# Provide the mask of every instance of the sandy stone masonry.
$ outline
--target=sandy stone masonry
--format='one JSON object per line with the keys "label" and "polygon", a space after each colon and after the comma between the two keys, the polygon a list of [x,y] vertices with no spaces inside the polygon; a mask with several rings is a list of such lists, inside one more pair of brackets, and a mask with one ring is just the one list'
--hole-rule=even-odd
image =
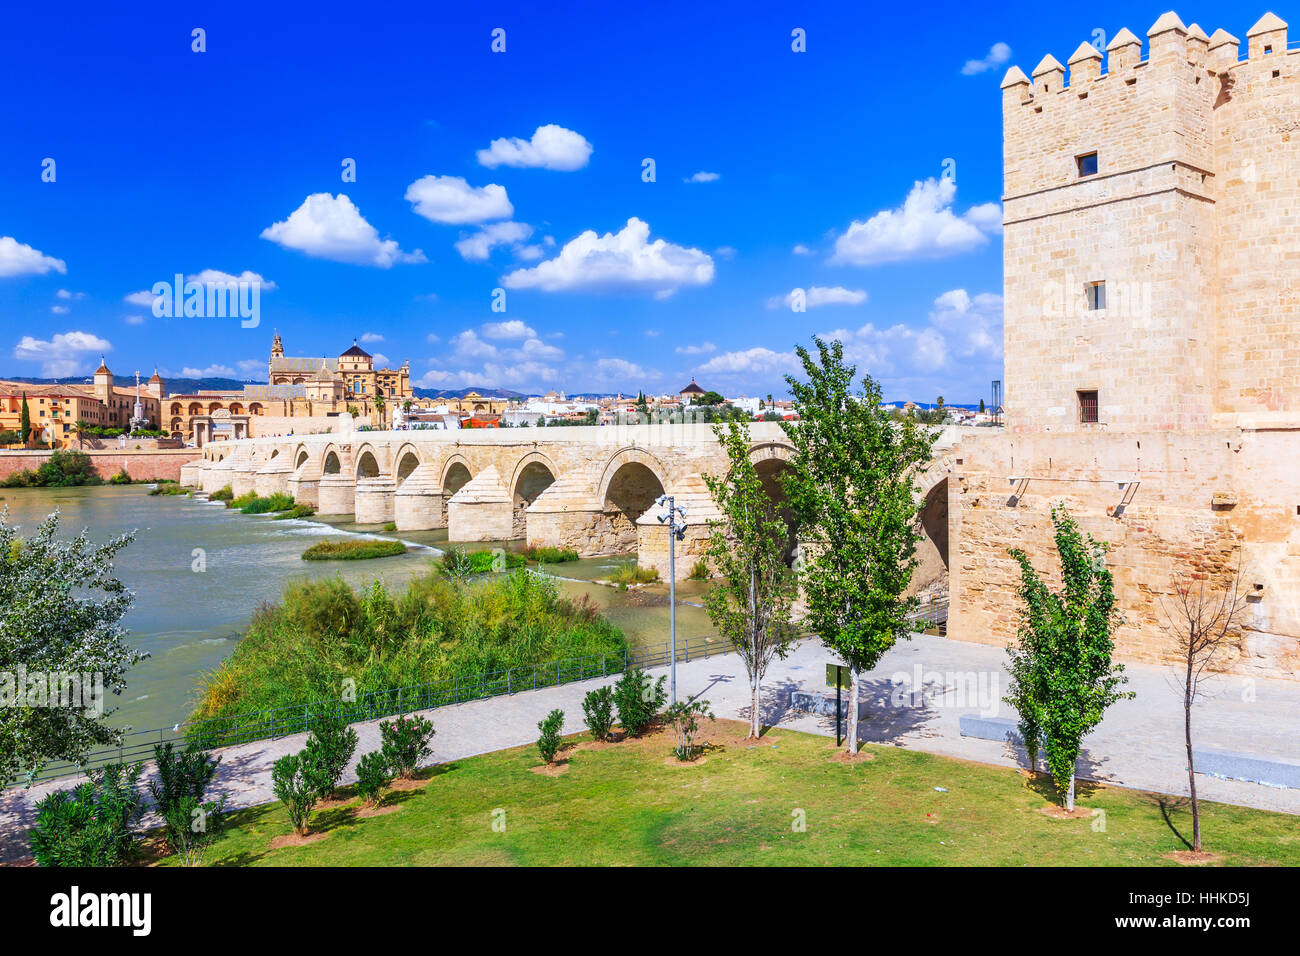
{"label": "sandy stone masonry", "polygon": [[[1006,434],[964,441],[955,453],[950,498],[952,616],[948,633],[961,639],[1001,644],[1014,635],[1016,568],[1005,549],[1023,545],[1043,569],[1052,565],[1049,508],[1063,500],[1092,535],[1110,543],[1126,625],[1117,638],[1122,657],[1168,661],[1175,651],[1159,606],[1174,573],[1201,573],[1219,580],[1240,561],[1251,593],[1247,622],[1229,666],[1235,671],[1296,679],[1300,671],[1300,207],[1300,50],[1288,50],[1287,24],[1268,13],[1247,31],[1247,46],[1221,28],[1210,36],[1171,13],[1162,15],[1147,33],[1147,56],[1137,35],[1121,29],[1102,52],[1081,43],[1064,67],[1050,54],[1027,76],[1014,66],[1003,81]],[[1105,283],[1104,302],[1089,302],[1088,284]]]}
{"label": "sandy stone masonry", "polygon": [[[524,539],[530,544],[574,549],[586,557],[637,552],[640,564],[668,577],[668,532],[657,520],[656,498],[668,492],[687,507],[687,538],[678,546],[677,575],[684,578],[703,555],[709,534],[709,520],[718,518],[702,476],[724,469],[727,461],[710,424],[641,424],[532,430],[378,431],[252,439],[215,443],[204,448],[202,459],[185,467],[181,481],[210,493],[228,485],[238,494],[251,489],[264,496],[283,490],[327,515],[353,515],[359,524],[395,523],[399,531],[446,527],[453,543]],[[792,451],[778,423],[751,424],[752,456],[761,474],[771,485]],[[944,429],[937,458],[922,478],[926,494],[946,497],[949,461],[943,450],[952,448],[963,428]],[[935,576],[947,565],[947,528],[933,530],[933,539],[943,541],[943,554],[932,541],[923,546],[924,566]]]}

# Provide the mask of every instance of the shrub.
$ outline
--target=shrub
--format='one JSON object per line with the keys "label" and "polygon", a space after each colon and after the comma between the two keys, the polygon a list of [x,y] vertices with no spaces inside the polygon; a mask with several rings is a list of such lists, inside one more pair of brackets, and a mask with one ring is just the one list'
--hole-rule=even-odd
{"label": "shrub", "polygon": [[310,734],[305,745],[305,752],[309,754],[309,759],[318,772],[321,798],[332,797],[358,743],[358,736],[355,730],[347,724],[339,710],[333,707],[326,706],[312,711],[310,718]]}
{"label": "shrub", "polygon": [[561,731],[564,720],[564,712],[559,709],[554,709],[537,725],[540,732],[540,736],[537,743],[538,749],[546,764],[552,764],[562,744]]}
{"label": "shrub", "polygon": [[467,552],[460,548],[450,547],[446,549],[440,564],[441,570],[450,576],[457,577],[516,569],[524,566],[526,562],[524,555],[518,552],[508,552],[501,549],[482,550],[474,552]]}
{"label": "shrub", "polygon": [[406,779],[413,778],[421,761],[432,753],[430,741],[435,732],[431,720],[417,715],[407,716],[403,715],[392,721],[382,721],[380,725],[383,756],[396,776]]}
{"label": "shrub", "polygon": [[373,751],[365,754],[360,758],[356,770],[357,778],[356,791],[366,804],[373,807],[379,804],[383,791],[393,780],[393,772],[381,751]]}
{"label": "shrub", "polygon": [[315,509],[310,506],[301,504],[298,504],[287,510],[273,515],[274,520],[295,519],[309,517],[315,515]]}
{"label": "shrub", "polygon": [[255,492],[251,491],[237,497],[232,497],[226,501],[226,507],[232,509],[237,509],[242,510],[259,499]]}
{"label": "shrub", "polygon": [[224,795],[213,801],[204,802],[191,795],[186,795],[176,802],[162,817],[168,833],[168,840],[183,865],[189,867],[201,865],[206,852],[219,836],[224,818],[225,803],[226,799]]}
{"label": "shrub", "polygon": [[49,458],[34,470],[22,470],[9,475],[0,485],[7,487],[68,487],[103,484],[103,480],[99,477],[88,455],[83,452],[57,448]]}
{"label": "shrub", "polygon": [[233,498],[233,492],[230,485],[228,485],[210,494],[209,500],[214,501],[219,501],[230,502]]}
{"label": "shrub", "polygon": [[405,553],[406,547],[402,542],[387,539],[381,540],[327,541],[310,546],[302,555],[302,560],[357,560],[387,557]]}
{"label": "shrub", "polygon": [[614,695],[611,687],[605,686],[589,692],[584,697],[582,706],[586,722],[594,740],[601,741],[609,738],[614,719],[613,715]]}
{"label": "shrub", "polygon": [[519,553],[528,561],[540,564],[549,564],[569,562],[579,560],[579,555],[575,550],[562,548],[530,546]]}
{"label": "shrub", "polygon": [[101,867],[118,865],[124,861],[132,845],[132,829],[143,814],[142,796],[137,785],[142,763],[132,765],[110,764],[91,774],[91,780],[72,789],[54,792],[37,802],[34,825],[30,837],[34,858],[41,867]]}
{"label": "shrub", "polygon": [[389,533],[397,531],[397,527],[395,522],[389,521],[391,522],[385,522],[383,526],[383,531]]}
{"label": "shrub", "polygon": [[640,668],[633,668],[626,671],[615,685],[613,695],[620,722],[630,736],[637,736],[652,723],[668,697],[664,688],[666,678],[662,676],[655,682]]}
{"label": "shrub", "polygon": [[132,484],[133,480],[123,465],[120,471],[109,478],[109,483],[115,485],[128,485]]}
{"label": "shrub", "polygon": [[274,761],[272,777],[274,795],[283,802],[296,832],[300,835],[307,835],[310,813],[319,798],[320,784],[319,774],[305,752],[286,755]]}
{"label": "shrub", "polygon": [[710,720],[714,719],[709,703],[704,700],[695,700],[690,702],[680,701],[668,707],[665,713],[665,720],[672,724],[677,738],[677,742],[674,753],[680,761],[688,761],[692,759],[695,751],[694,738],[698,730],[700,717],[706,717]]}
{"label": "shrub", "polygon": [[703,581],[710,579],[710,573],[707,561],[704,559],[699,559],[693,566],[688,576],[690,580]]}
{"label": "shrub", "polygon": [[294,499],[286,493],[277,493],[267,497],[259,497],[254,494],[252,499],[240,507],[241,513],[248,514],[263,514],[273,512],[283,512],[294,508]]}
{"label": "shrub", "polygon": [[156,486],[148,491],[149,496],[164,496],[187,495],[192,494],[187,488],[175,483],[160,483]]}
{"label": "shrub", "polygon": [[622,585],[651,583],[659,580],[659,575],[657,569],[640,567],[634,564],[629,564],[616,569],[608,580],[616,584]]}
{"label": "shrub", "polygon": [[[187,834],[191,831],[193,810],[204,808],[203,797],[220,763],[220,757],[214,758],[195,741],[191,741],[183,751],[177,752],[172,741],[155,746],[156,779],[151,780],[148,786],[159,814],[166,822],[168,843],[179,853],[188,842]],[[173,828],[172,819],[174,815],[178,818],[180,831]],[[177,809],[184,805],[190,809],[181,815]]]}

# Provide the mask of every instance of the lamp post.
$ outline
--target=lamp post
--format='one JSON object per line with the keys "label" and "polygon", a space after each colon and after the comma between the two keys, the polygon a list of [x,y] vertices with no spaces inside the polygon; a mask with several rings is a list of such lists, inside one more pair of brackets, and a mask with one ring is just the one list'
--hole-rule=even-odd
{"label": "lamp post", "polygon": [[675,542],[685,538],[685,525],[679,519],[684,519],[686,515],[686,508],[675,506],[674,497],[669,495],[662,495],[656,502],[660,507],[667,508],[656,517],[659,522],[666,525],[669,531],[669,573],[670,597],[670,703],[674,705],[677,701],[676,684],[675,604]]}

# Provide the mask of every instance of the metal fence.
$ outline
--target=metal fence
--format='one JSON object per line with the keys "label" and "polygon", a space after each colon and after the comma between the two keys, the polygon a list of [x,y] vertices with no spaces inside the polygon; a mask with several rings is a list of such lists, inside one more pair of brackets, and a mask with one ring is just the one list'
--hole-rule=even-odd
{"label": "metal fence", "polygon": [[[332,709],[341,712],[349,724],[619,674],[633,667],[650,668],[667,666],[672,658],[669,641],[654,645],[632,648],[622,655],[593,655],[365,693],[352,700],[324,700],[226,717],[181,722],[168,728],[124,732],[120,747],[95,750],[80,764],[52,763],[31,779],[35,782],[79,774],[87,769],[97,769],[111,763],[152,760],[155,746],[171,741],[186,743],[193,740],[208,750],[309,732],[313,716]],[[677,641],[676,659],[686,662],[732,652],[731,644],[718,637],[696,637]],[[923,603],[911,619],[938,628],[947,621],[948,599]]]}

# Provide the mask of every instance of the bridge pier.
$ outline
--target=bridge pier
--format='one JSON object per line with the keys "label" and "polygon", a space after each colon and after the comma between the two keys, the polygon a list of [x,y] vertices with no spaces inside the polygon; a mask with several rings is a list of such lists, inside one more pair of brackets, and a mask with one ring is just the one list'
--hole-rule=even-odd
{"label": "bridge pier", "polygon": [[[722,517],[701,475],[693,474],[687,476],[671,490],[675,505],[686,509],[686,517],[681,520],[685,527],[685,537],[676,543],[674,562],[677,581],[687,579],[696,563],[706,559],[711,537],[710,521],[720,521]],[[661,581],[669,579],[669,532],[667,524],[661,524],[656,517],[662,510],[656,505],[638,518],[636,547],[639,567],[658,570]]]}
{"label": "bridge pier", "polygon": [[322,474],[318,486],[318,502],[316,508],[318,515],[351,515],[355,513],[355,499],[356,483],[349,475],[341,473]]}
{"label": "bridge pier", "polygon": [[418,465],[401,483],[394,496],[394,521],[398,531],[430,530],[447,526],[446,506],[437,473],[431,465]]}
{"label": "bridge pier", "polygon": [[355,521],[359,524],[381,524],[395,520],[394,501],[397,488],[395,478],[389,474],[370,477],[363,477],[356,480],[354,497]]}
{"label": "bridge pier", "polygon": [[458,490],[447,502],[447,524],[449,542],[472,542],[509,540],[514,532],[514,510],[511,496],[495,466],[490,464]]}
{"label": "bridge pier", "polygon": [[288,478],[286,482],[286,491],[293,496],[295,503],[315,508],[319,506],[319,483],[322,476],[320,470],[319,463],[308,460],[302,463]]}
{"label": "bridge pier", "polygon": [[209,464],[202,458],[182,465],[179,476],[179,482],[183,487],[201,488],[205,466]]}
{"label": "bridge pier", "polygon": [[214,462],[209,462],[204,471],[202,482],[202,490],[209,495],[231,484],[232,476],[232,464],[227,458]]}
{"label": "bridge pier", "polygon": [[287,454],[282,452],[273,457],[255,473],[253,490],[260,497],[267,497],[287,491],[287,484],[291,471]]}

